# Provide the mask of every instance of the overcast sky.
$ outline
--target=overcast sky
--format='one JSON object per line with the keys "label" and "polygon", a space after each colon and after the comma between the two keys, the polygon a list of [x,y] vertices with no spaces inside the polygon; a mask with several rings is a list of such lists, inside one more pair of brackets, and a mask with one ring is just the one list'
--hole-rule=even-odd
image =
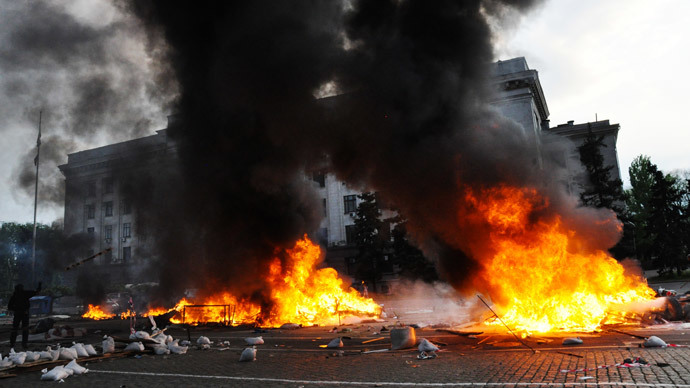
{"label": "overcast sky", "polygon": [[[685,115],[688,108],[686,91],[690,89],[690,79],[685,75],[689,57],[686,40],[690,35],[690,24],[686,22],[690,11],[690,0],[660,0],[653,2],[641,0],[553,0],[546,2],[513,26],[503,31],[496,41],[496,60],[525,56],[530,68],[538,70],[549,109],[552,126],[572,120],[578,123],[605,119],[621,125],[618,141],[618,154],[623,178],[627,183],[627,168],[637,155],[645,154],[665,172],[680,169],[690,169],[690,132]],[[0,50],[0,100],[6,108],[0,107],[0,137],[0,221],[31,222],[33,215],[33,197],[15,188],[17,166],[32,162],[26,155],[35,145],[37,118],[35,107],[17,95],[16,83],[2,82],[3,75],[10,79],[17,74],[16,63],[7,60],[13,49],[6,40],[21,23],[8,23],[7,9],[14,10],[13,20],[29,17],[24,6],[15,7],[12,0],[0,0],[0,46],[5,46],[5,51]],[[69,145],[77,150],[87,147],[106,144],[112,139],[123,139],[149,133],[165,125],[165,108],[117,103],[112,104],[125,110],[137,107],[136,115],[150,115],[148,122],[136,130],[124,130],[109,136],[86,136]],[[67,2],[66,12],[95,28],[114,22],[115,33],[132,30],[127,21],[118,20],[117,13],[107,6],[105,14],[94,2],[78,1]],[[122,55],[114,57],[120,63],[126,63],[127,75],[135,68],[138,76],[130,79],[131,83],[150,73],[148,58],[141,43],[131,42],[122,44],[120,39],[116,48]],[[47,223],[62,216],[62,208],[55,206],[39,206],[38,220]],[[48,112],[44,128],[46,134],[64,124],[55,112]],[[98,125],[125,125],[141,118],[102,117]],[[149,90],[136,90],[143,96]]]}

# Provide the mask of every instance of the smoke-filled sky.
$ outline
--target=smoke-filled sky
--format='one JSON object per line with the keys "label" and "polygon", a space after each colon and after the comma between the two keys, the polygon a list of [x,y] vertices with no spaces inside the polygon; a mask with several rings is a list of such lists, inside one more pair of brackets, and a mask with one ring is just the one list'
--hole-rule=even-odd
{"label": "smoke-filled sky", "polygon": [[[65,153],[152,133],[163,127],[175,86],[163,84],[154,79],[157,52],[152,51],[133,17],[126,16],[108,1],[19,1],[1,0],[0,5],[0,134],[3,140],[0,146],[0,221],[29,222],[32,217],[33,200],[25,172],[31,170],[39,109],[44,108],[43,174],[56,176],[55,166],[66,161]],[[552,125],[572,120],[582,122],[594,120],[594,115],[622,124],[618,145],[619,159],[624,177],[630,161],[639,154],[646,154],[665,171],[690,168],[690,158],[687,148],[690,138],[683,113],[688,80],[681,76],[689,59],[684,40],[690,32],[684,17],[690,10],[690,4],[683,1],[665,1],[652,7],[645,1],[612,2],[560,0],[545,2],[503,28],[496,42],[494,60],[525,56],[530,66],[538,70],[550,110]],[[39,212],[39,221],[48,222],[62,216],[62,207],[43,202]],[[60,190],[41,188],[45,198],[59,204]],[[68,127],[79,136],[53,138],[52,149],[49,140]]]}

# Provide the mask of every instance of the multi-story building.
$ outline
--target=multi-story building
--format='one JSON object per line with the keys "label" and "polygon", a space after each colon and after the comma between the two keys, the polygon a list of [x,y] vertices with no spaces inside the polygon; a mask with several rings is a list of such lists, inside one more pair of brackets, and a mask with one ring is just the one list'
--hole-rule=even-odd
{"label": "multi-story building", "polygon": [[[148,233],[139,227],[136,212],[131,203],[123,194],[122,186],[126,176],[146,169],[159,167],[168,163],[176,154],[174,146],[168,139],[165,130],[159,130],[155,135],[69,154],[67,163],[59,167],[65,178],[65,205],[64,228],[66,234],[85,233],[90,237],[90,244],[83,253],[84,259],[100,252],[105,252],[94,259],[95,266],[88,266],[95,276],[107,283],[121,284],[127,282],[152,280],[141,270],[152,249],[153,242]],[[65,281],[74,285],[74,271],[67,273]]]}
{"label": "multi-story building", "polygon": [[[118,171],[149,167],[167,163],[176,155],[175,146],[168,138],[165,130],[159,130],[156,135],[79,152],[68,155],[68,163],[59,167],[66,177],[65,230],[69,234],[81,232],[91,234],[94,240],[85,256],[112,247],[112,252],[95,259],[98,267],[114,281],[126,279],[130,281],[145,280],[140,276],[138,263],[150,256],[152,242],[147,237],[145,232],[138,229],[135,212],[121,194]],[[534,145],[534,168],[542,168],[542,133],[548,133],[566,137],[576,144],[581,144],[590,129],[596,134],[605,136],[604,162],[615,167],[614,179],[620,177],[616,149],[616,142],[619,126],[605,121],[576,125],[571,122],[549,129],[549,112],[537,71],[528,67],[524,57],[493,63],[492,72],[495,96],[491,104],[504,115],[517,123],[527,141]],[[361,192],[336,179],[332,174],[317,173],[309,175],[321,199],[323,219],[316,234],[327,249],[327,263],[343,274],[355,277],[357,249],[352,245],[355,216]],[[570,158],[568,169],[571,173],[565,185],[575,194],[582,185],[582,169],[577,163],[577,158]],[[385,291],[395,280],[396,267],[389,263],[380,263],[385,273],[380,289],[371,291]],[[391,212],[385,212],[384,217],[393,216]]]}

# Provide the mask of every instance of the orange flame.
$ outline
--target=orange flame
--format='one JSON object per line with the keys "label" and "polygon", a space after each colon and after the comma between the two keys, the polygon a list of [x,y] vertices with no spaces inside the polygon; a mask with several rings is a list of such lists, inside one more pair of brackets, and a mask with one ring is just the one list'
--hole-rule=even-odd
{"label": "orange flame", "polygon": [[484,268],[477,285],[483,284],[488,285],[495,302],[502,312],[502,318],[510,327],[528,332],[570,331],[575,330],[591,331],[596,330],[614,305],[652,299],[655,294],[640,276],[626,274],[623,267],[604,251],[598,250],[592,253],[576,252],[578,236],[563,223],[560,216],[554,216],[550,219],[529,220],[534,211],[548,207],[548,202],[533,189],[524,189],[504,186],[467,193],[467,199],[477,212],[470,217],[480,217],[489,227],[489,240],[492,250],[483,261]]}
{"label": "orange flame", "polygon": [[174,323],[188,323],[193,324],[213,322],[220,322],[234,325],[255,323],[262,316],[262,325],[276,327],[288,322],[306,325],[338,323],[338,317],[357,316],[379,317],[381,310],[380,306],[372,299],[363,297],[354,289],[346,290],[342,280],[334,269],[330,268],[315,269],[322,257],[320,248],[305,237],[295,243],[294,248],[286,250],[288,259],[283,264],[277,256],[271,263],[266,280],[270,288],[270,298],[273,303],[270,311],[264,311],[261,306],[247,299],[241,299],[225,291],[201,300],[193,301],[182,298],[173,309],[167,310],[158,308],[149,310],[146,315],[156,315],[172,311],[177,312],[170,321]]}
{"label": "orange flame", "polygon": [[96,305],[88,304],[88,310],[81,316],[84,318],[99,320],[110,319],[116,316],[115,314],[111,314],[103,311],[100,306]]}

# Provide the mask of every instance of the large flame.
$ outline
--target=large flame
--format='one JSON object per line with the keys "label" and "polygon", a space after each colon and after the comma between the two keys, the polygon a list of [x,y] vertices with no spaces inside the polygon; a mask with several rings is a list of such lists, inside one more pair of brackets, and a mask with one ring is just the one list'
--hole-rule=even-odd
{"label": "large flame", "polygon": [[86,312],[81,317],[91,319],[97,320],[101,320],[110,319],[117,315],[103,311],[100,306],[96,305],[89,304]]}
{"label": "large flame", "polygon": [[[239,298],[227,292],[219,293],[202,300],[182,299],[171,311],[177,311],[171,321],[175,323],[196,323],[219,322],[230,324],[255,323],[260,317],[262,325],[275,327],[287,322],[306,325],[338,323],[339,318],[350,316],[361,316],[378,317],[382,308],[372,299],[362,297],[355,289],[347,289],[335,270],[331,268],[316,269],[321,259],[321,249],[306,237],[296,242],[293,248],[287,250],[287,260],[283,264],[277,256],[271,263],[266,280],[270,291],[270,310],[266,311],[259,305],[249,300]],[[149,311],[146,315],[153,315],[162,311],[159,309]]]}
{"label": "large flame", "polygon": [[567,331],[578,330],[589,331],[596,330],[614,305],[653,298],[654,293],[640,276],[625,273],[624,268],[605,252],[600,250],[586,254],[575,252],[579,237],[556,215],[546,219],[530,220],[533,212],[546,208],[548,203],[536,190],[503,186],[493,188],[469,192],[466,198],[476,211],[475,215],[481,218],[489,227],[490,254],[483,260],[484,268],[477,284],[487,285],[496,304],[502,312],[502,319],[514,329],[531,332]]}

